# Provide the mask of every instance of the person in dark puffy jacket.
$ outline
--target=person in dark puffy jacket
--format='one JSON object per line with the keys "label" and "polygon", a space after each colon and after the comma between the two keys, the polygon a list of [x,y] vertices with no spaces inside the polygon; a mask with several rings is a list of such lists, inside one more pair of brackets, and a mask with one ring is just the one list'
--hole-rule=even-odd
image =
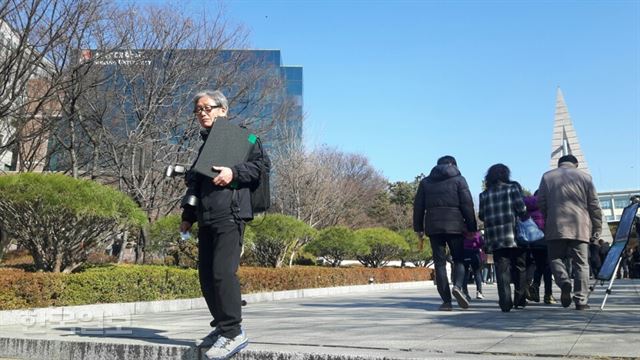
{"label": "person in dark puffy jacket", "polygon": [[[462,291],[464,272],[464,236],[470,236],[477,231],[477,226],[472,197],[467,182],[458,169],[456,159],[452,156],[444,156],[438,159],[437,165],[431,170],[429,175],[420,182],[414,202],[413,227],[422,242],[425,232],[429,237],[434,259],[437,288],[443,303],[439,309],[445,311],[452,311],[451,300],[453,295],[462,309],[468,308],[469,303]],[[449,283],[446,272],[446,251],[447,245],[451,253],[454,263],[454,270],[453,289],[449,289]]]}

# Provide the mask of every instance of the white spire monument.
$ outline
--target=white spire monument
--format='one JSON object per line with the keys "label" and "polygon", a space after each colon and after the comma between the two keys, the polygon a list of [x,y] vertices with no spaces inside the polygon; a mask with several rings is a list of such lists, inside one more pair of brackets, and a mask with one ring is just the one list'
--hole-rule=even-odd
{"label": "white spire monument", "polygon": [[[578,168],[588,174],[591,175],[585,158],[579,144],[577,135],[572,123],[561,89],[558,86],[556,99],[555,116],[553,132],[550,165],[550,169],[557,168],[558,159],[562,156],[571,154],[577,158],[579,166]],[[602,229],[601,238],[610,243],[614,240],[613,239],[605,217],[603,214],[602,225]]]}

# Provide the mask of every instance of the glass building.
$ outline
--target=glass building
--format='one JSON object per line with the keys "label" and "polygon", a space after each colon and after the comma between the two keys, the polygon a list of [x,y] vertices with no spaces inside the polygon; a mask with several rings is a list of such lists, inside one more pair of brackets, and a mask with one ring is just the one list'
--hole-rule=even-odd
{"label": "glass building", "polygon": [[[85,104],[85,108],[103,108],[102,122],[112,135],[125,137],[135,130],[142,114],[153,106],[153,124],[159,124],[170,118],[187,125],[186,119],[194,119],[192,101],[194,94],[205,89],[222,91],[229,100],[229,120],[247,127],[258,134],[267,148],[280,147],[282,141],[294,141],[301,142],[303,133],[303,67],[282,65],[281,50],[204,50],[196,49],[148,50],[129,50],[106,52],[85,49],[78,52],[77,62],[90,64],[94,73],[109,79],[97,87],[97,96],[90,97],[91,104]],[[66,161],[64,152],[51,148],[50,170],[63,170]],[[175,129],[176,140],[182,135],[179,129]],[[150,89],[158,82],[158,91]]]}
{"label": "glass building", "polygon": [[598,193],[599,202],[604,216],[608,222],[619,221],[624,208],[630,204],[630,198],[635,195],[640,195],[640,189],[636,190],[616,191]]}

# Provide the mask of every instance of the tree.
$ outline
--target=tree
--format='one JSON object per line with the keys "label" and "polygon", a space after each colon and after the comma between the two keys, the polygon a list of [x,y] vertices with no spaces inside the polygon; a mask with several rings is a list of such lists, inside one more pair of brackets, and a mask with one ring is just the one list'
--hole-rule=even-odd
{"label": "tree", "polygon": [[419,238],[414,231],[409,229],[404,230],[398,231],[398,234],[403,237],[409,246],[408,250],[402,254],[402,259],[403,263],[407,262],[411,262],[416,266],[420,266],[425,267],[432,257],[432,251],[428,237],[424,239],[423,248],[422,252],[419,249]]}
{"label": "tree", "polygon": [[60,104],[57,98],[70,84],[65,73],[56,71],[56,66],[61,64],[60,59],[55,56],[61,54],[60,49],[70,50],[70,40],[80,32],[87,30],[87,24],[97,19],[90,16],[98,9],[102,7],[102,0],[38,0],[30,1],[15,0],[0,2],[0,31],[3,35],[3,43],[0,52],[0,131],[5,137],[0,145],[0,155],[13,149],[17,162],[16,166],[23,171],[41,169],[50,132],[54,128],[59,114]]}
{"label": "tree", "polygon": [[0,177],[0,192],[4,195],[0,199],[0,225],[21,245],[30,251],[37,269],[54,272],[70,272],[83,264],[89,253],[97,249],[102,249],[117,235],[129,229],[142,227],[147,222],[144,214],[129,197],[114,189],[88,180],[79,180],[60,174],[22,173]]}
{"label": "tree", "polygon": [[403,237],[396,233],[386,228],[368,228],[355,231],[356,240],[359,244],[361,251],[357,256],[358,261],[365,266],[376,268],[384,266],[392,259],[399,259],[402,254],[410,248]]}
{"label": "tree", "polygon": [[[224,18],[222,10],[207,8],[204,13],[193,16],[178,6],[121,6],[100,0],[46,0],[0,2],[2,32],[11,34],[10,44],[0,55],[0,133],[4,134],[0,150],[19,149],[18,166],[22,171],[40,170],[44,167],[116,186],[134,199],[153,221],[172,212],[180,201],[184,188],[164,178],[164,169],[169,164],[190,164],[199,146],[198,125],[191,113],[194,92],[207,88],[223,89],[231,106],[230,121],[249,126],[260,136],[293,119],[291,110],[297,105],[285,96],[286,89],[279,65],[274,64],[268,53],[245,52],[247,32],[243,27],[230,25]],[[136,253],[138,262],[144,261],[144,248],[148,235],[144,230],[140,235]]]}
{"label": "tree", "polygon": [[274,165],[273,178],[274,210],[294,217],[316,228],[340,225],[351,227],[359,227],[371,224],[372,219],[366,214],[376,194],[384,189],[385,180],[369,163],[366,157],[361,155],[344,153],[334,149],[323,147],[309,152],[298,142],[293,141],[270,154]]}
{"label": "tree", "polygon": [[385,190],[378,193],[375,198],[373,204],[368,211],[369,216],[376,220],[379,225],[385,227],[389,228],[395,231],[412,227],[413,207],[413,203],[419,182],[421,178],[419,175],[413,182],[408,182],[400,181],[391,183],[387,183]]}
{"label": "tree", "polygon": [[187,240],[181,240],[178,230],[181,222],[181,216],[177,214],[173,214],[159,219],[150,225],[149,232],[150,237],[147,250],[152,256],[156,255],[162,258],[167,255],[173,258],[173,265],[197,268],[198,260],[198,241],[197,237],[198,231],[198,224],[194,224],[189,231],[191,238]]}
{"label": "tree", "polygon": [[360,244],[356,242],[354,232],[345,227],[338,226],[336,227],[328,227],[319,232],[317,237],[305,246],[305,250],[328,261],[332,267],[337,267],[345,259],[354,256],[358,252]]}
{"label": "tree", "polygon": [[286,257],[289,256],[291,264],[292,255],[303,245],[313,238],[316,232],[303,222],[287,215],[279,214],[269,214],[265,216],[257,218],[249,225],[252,229],[255,235],[251,250],[256,261],[260,266],[281,267]]}

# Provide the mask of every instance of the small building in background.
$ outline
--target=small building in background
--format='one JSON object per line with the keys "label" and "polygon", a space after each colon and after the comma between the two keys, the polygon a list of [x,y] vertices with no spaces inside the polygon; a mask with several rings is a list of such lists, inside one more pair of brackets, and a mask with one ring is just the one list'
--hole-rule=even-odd
{"label": "small building in background", "polygon": [[617,191],[599,192],[598,196],[603,215],[608,222],[614,222],[619,221],[624,208],[631,204],[630,200],[632,196],[640,195],[640,188],[635,190],[627,190]]}

